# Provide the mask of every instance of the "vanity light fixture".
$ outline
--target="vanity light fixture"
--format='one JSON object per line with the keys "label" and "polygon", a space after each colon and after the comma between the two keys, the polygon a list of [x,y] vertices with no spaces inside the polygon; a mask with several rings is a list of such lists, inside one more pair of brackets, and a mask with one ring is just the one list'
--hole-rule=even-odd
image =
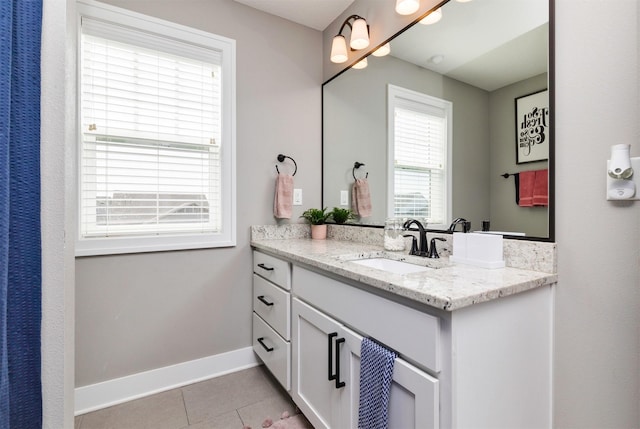
{"label": "vanity light fixture", "polygon": [[442,18],[442,12],[441,8],[439,8],[433,11],[428,15],[426,17],[419,21],[421,24],[428,25],[434,24],[441,20]]}
{"label": "vanity light fixture", "polygon": [[333,39],[330,58],[333,63],[342,63],[348,61],[348,56],[346,40],[342,33],[346,25],[351,29],[350,46],[352,50],[360,50],[369,46],[369,30],[365,19],[357,15],[351,15],[343,23],[338,34]]}
{"label": "vanity light fixture", "polygon": [[396,3],[395,10],[398,14],[403,15],[409,15],[415,13],[419,9],[420,5],[420,0],[397,0]]}
{"label": "vanity light fixture", "polygon": [[372,55],[377,57],[381,57],[385,56],[389,54],[391,49],[389,43],[387,43],[381,46],[373,52],[372,51]]}
{"label": "vanity light fixture", "polygon": [[367,58],[365,57],[353,65],[353,68],[356,69],[363,69],[367,67],[368,63]]}

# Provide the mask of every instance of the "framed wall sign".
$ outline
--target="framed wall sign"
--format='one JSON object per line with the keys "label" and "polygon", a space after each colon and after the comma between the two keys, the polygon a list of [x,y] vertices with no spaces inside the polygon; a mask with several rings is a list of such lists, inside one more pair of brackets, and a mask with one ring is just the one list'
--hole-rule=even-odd
{"label": "framed wall sign", "polygon": [[548,159],[549,153],[549,111],[548,90],[544,90],[526,95],[515,99],[516,124],[516,163],[520,164]]}

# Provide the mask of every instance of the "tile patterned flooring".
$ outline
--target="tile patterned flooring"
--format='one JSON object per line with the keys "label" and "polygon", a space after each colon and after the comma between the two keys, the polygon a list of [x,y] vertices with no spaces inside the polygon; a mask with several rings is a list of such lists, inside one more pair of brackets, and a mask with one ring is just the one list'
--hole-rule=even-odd
{"label": "tile patterned flooring", "polygon": [[[139,399],[79,416],[75,418],[75,429],[241,429],[246,426],[256,429],[262,428],[262,424],[267,417],[276,422],[285,410],[292,416],[299,412],[287,393],[263,366],[259,366]],[[308,429],[314,428],[308,423]]]}

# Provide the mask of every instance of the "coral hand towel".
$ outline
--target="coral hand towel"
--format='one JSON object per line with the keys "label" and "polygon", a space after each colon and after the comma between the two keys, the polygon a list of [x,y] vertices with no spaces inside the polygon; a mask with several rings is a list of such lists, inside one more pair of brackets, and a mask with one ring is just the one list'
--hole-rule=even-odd
{"label": "coral hand towel", "polygon": [[281,219],[290,219],[292,214],[293,196],[293,186],[294,184],[292,175],[284,174],[278,174],[276,180],[274,203],[274,217]]}
{"label": "coral hand towel", "polygon": [[519,173],[519,194],[520,198],[518,203],[520,207],[533,207],[533,193],[535,181],[536,171],[524,171]]}
{"label": "coral hand towel", "polygon": [[535,180],[533,190],[532,202],[534,206],[548,206],[548,169],[543,169],[535,171]]}
{"label": "coral hand towel", "polygon": [[367,179],[356,179],[352,188],[352,211],[357,215],[361,217],[367,217],[371,215],[372,208],[371,203],[370,191]]}

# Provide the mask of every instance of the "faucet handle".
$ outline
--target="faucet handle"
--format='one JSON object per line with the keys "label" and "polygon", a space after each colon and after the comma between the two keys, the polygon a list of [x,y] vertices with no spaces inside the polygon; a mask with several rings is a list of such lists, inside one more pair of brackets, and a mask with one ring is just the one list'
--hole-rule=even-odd
{"label": "faucet handle", "polygon": [[409,254],[412,255],[418,255],[419,253],[417,241],[417,239],[414,235],[408,234],[407,235],[403,235],[403,237],[411,237],[412,239],[412,243],[411,248]]}
{"label": "faucet handle", "polygon": [[428,256],[428,258],[439,258],[439,255],[436,248],[436,244],[435,241],[437,240],[442,241],[446,241],[446,239],[438,237],[435,237],[431,239],[430,248]]}

